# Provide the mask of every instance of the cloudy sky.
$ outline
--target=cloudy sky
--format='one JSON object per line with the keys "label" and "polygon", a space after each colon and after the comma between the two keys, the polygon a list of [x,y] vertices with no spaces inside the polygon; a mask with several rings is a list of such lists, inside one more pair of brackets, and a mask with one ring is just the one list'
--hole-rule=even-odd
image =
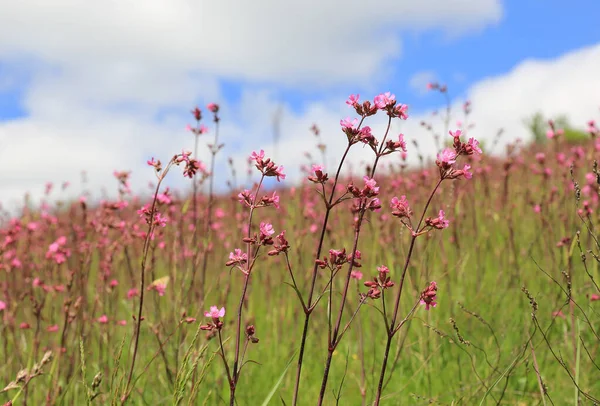
{"label": "cloudy sky", "polygon": [[[112,170],[132,170],[134,190],[144,190],[153,173],[144,163],[152,156],[165,160],[183,148],[193,147],[193,136],[185,131],[191,107],[217,101],[222,107],[221,138],[226,145],[216,172],[221,185],[227,177],[224,161],[231,156],[242,174],[246,157],[254,150],[263,148],[285,166],[292,182],[299,177],[299,166],[307,161],[302,152],[315,150],[309,126],[319,124],[328,148],[327,166],[333,166],[346,139],[339,129],[339,120],[352,114],[343,101],[353,92],[367,99],[387,90],[395,93],[398,100],[410,106],[411,118],[398,129],[434,154],[432,139],[418,126],[421,119],[431,121],[431,112],[443,107],[444,101],[439,94],[423,91],[428,81],[447,83],[454,107],[467,99],[473,102],[474,137],[490,140],[499,128],[505,128],[507,141],[528,135],[521,121],[539,110],[549,117],[566,113],[573,124],[584,128],[587,120],[600,117],[600,37],[597,29],[600,1],[510,0],[381,0],[374,2],[351,0],[308,0],[302,1],[108,0],[95,2],[80,0],[0,0],[0,161],[3,168],[0,184],[0,202],[13,205],[27,191],[38,198],[49,180],[57,184],[70,180],[72,193],[81,193],[81,170],[87,172],[88,186],[99,197],[103,187],[111,194],[117,189]],[[273,116],[280,111],[281,141],[276,151],[273,145]],[[366,149],[351,157],[356,164],[368,156]],[[208,157],[202,140],[202,158]],[[454,121],[462,118],[457,107]]]}

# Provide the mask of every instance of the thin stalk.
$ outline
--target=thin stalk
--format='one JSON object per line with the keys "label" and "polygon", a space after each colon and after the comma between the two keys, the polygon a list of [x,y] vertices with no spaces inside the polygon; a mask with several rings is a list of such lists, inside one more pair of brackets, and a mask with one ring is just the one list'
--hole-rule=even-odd
{"label": "thin stalk", "polygon": [[409,249],[405,262],[400,281],[398,293],[396,298],[390,326],[387,332],[388,336],[381,369],[377,392],[374,405],[378,406],[380,401],[388,358],[392,340],[394,336],[399,329],[396,326],[396,321],[399,309],[399,306],[404,284],[405,278],[414,248],[416,239],[418,236],[424,219],[428,209],[435,194],[444,179],[442,176],[431,193],[425,206],[415,231],[413,232]]}
{"label": "thin stalk", "polygon": [[130,387],[136,360],[139,344],[140,329],[142,318],[142,314],[144,299],[145,283],[146,263],[151,239],[155,226],[154,220],[156,212],[157,198],[162,181],[165,177],[174,161],[173,158],[164,170],[164,172],[159,176],[150,212],[150,218],[147,235],[144,242],[142,254],[140,277],[140,298],[135,328],[134,349],[124,393],[121,399],[121,404],[124,404],[128,398],[133,388]]}
{"label": "thin stalk", "polygon": [[[332,338],[329,343],[328,353],[318,402],[319,406],[323,404],[324,397],[331,365],[333,354],[340,341],[343,334],[339,336],[343,313],[347,298],[352,271],[354,267],[354,260],[350,260],[349,264],[344,288],[342,292],[342,297],[336,323],[333,332]],[[361,228],[364,217],[367,210],[367,197],[361,201],[361,210],[355,228],[355,235],[353,247],[351,252],[353,256],[357,251]],[[392,117],[390,115],[385,134],[381,141],[379,150],[376,151],[376,155],[371,172],[371,178],[374,176],[379,160],[385,147],[385,142],[390,130]],[[348,328],[345,326],[344,331]]]}

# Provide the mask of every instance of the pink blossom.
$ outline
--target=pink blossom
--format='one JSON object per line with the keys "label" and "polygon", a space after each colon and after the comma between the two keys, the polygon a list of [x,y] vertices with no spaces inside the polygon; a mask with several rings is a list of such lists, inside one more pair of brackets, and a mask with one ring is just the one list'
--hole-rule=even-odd
{"label": "pink blossom", "polygon": [[278,182],[279,181],[286,178],[286,176],[284,172],[284,166],[282,165],[280,166],[278,166],[275,171],[275,175]]}
{"label": "pink blossom", "polygon": [[399,200],[396,196],[391,199],[392,215],[401,218],[409,217],[412,215],[412,211],[408,203],[405,195],[402,195]]}
{"label": "pink blossom", "polygon": [[472,137],[470,138],[469,139],[467,145],[471,147],[473,151],[478,153],[479,154],[483,153],[482,152],[481,148],[479,146],[479,141]]}
{"label": "pink blossom", "polygon": [[217,113],[219,110],[219,105],[211,102],[207,105],[207,109],[213,113]]}
{"label": "pink blossom", "polygon": [[421,293],[421,298],[420,303],[425,305],[425,309],[428,310],[432,307],[436,307],[437,305],[436,299],[437,291],[437,285],[435,281],[432,281],[428,287]]}
{"label": "pink blossom", "polygon": [[363,276],[362,272],[354,270],[352,271],[351,272],[351,278],[355,279],[360,280],[364,277]]}
{"label": "pink blossom", "polygon": [[348,117],[349,118],[344,119],[340,121],[340,124],[343,130],[354,130],[358,124],[358,119],[356,118],[352,119]]}
{"label": "pink blossom", "polygon": [[245,253],[240,249],[236,248],[233,252],[230,252],[229,257],[230,261],[232,261],[236,263],[246,263],[247,261],[247,254]]}
{"label": "pink blossom", "polygon": [[164,296],[166,289],[166,285],[164,284],[158,283],[153,285],[154,288],[157,292],[159,296]]}
{"label": "pink blossom", "polygon": [[409,116],[407,113],[408,107],[408,105],[404,104],[399,104],[394,107],[394,116],[399,118],[403,120],[407,120]]}
{"label": "pink blossom", "polygon": [[6,303],[4,301],[0,300],[0,311],[2,311],[6,309],[7,307]]}
{"label": "pink blossom", "polygon": [[449,222],[450,221],[445,218],[445,214],[443,210],[440,210],[437,218],[432,219],[428,217],[425,221],[427,225],[433,228],[438,229],[443,229],[448,227],[449,226]]}
{"label": "pink blossom", "polygon": [[272,224],[263,222],[261,222],[260,225],[260,230],[261,236],[267,237],[272,235],[273,233],[274,235],[274,230]]}
{"label": "pink blossom", "polygon": [[395,99],[395,95],[394,95],[389,92],[386,92],[379,95],[375,96],[374,101],[375,106],[381,110],[384,110],[386,107],[394,105],[396,101]]}
{"label": "pink blossom", "polygon": [[377,267],[377,270],[382,274],[386,274],[390,272],[388,267],[384,265],[379,266],[381,267]]}
{"label": "pink blossom", "polygon": [[205,317],[209,317],[215,319],[217,319],[225,316],[225,308],[223,307],[219,310],[217,306],[211,306],[209,311],[208,311],[204,313]]}
{"label": "pink blossom", "polygon": [[364,175],[363,179],[365,183],[364,194],[368,196],[374,196],[378,194],[379,192],[379,186],[378,188],[377,183],[374,179]]}
{"label": "pink blossom", "polygon": [[132,288],[128,290],[127,294],[127,298],[130,299],[139,295],[139,292],[137,288]]}
{"label": "pink blossom", "polygon": [[351,94],[348,99],[347,98],[346,104],[350,106],[355,106],[359,101],[359,94],[353,95],[355,94]]}
{"label": "pink blossom", "polygon": [[30,328],[30,324],[26,322],[22,322],[21,324],[20,322],[19,328],[25,330],[25,329],[29,329]]}
{"label": "pink blossom", "polygon": [[250,157],[253,160],[258,163],[258,162],[263,160],[265,156],[264,150],[261,149],[260,152],[253,151]]}
{"label": "pink blossom", "polygon": [[107,324],[108,322],[108,317],[105,315],[101,315],[103,316],[100,316],[97,320],[98,323],[103,324]]}
{"label": "pink blossom", "polygon": [[465,164],[463,169],[461,171],[463,176],[467,179],[471,179],[472,177],[472,173],[468,171],[472,168],[471,167],[469,164]]}
{"label": "pink blossom", "polygon": [[445,148],[442,152],[437,154],[437,159],[436,164],[441,167],[447,167],[455,163],[456,161],[456,153],[453,149],[449,148]]}
{"label": "pink blossom", "polygon": [[455,131],[450,130],[449,133],[452,137],[456,138],[460,138],[461,134],[462,136],[462,131],[459,129]]}
{"label": "pink blossom", "polygon": [[46,328],[47,333],[48,332],[57,332],[59,329],[58,325],[53,325]]}
{"label": "pink blossom", "polygon": [[600,295],[598,294],[592,294],[590,297],[590,301],[596,301],[600,300]]}

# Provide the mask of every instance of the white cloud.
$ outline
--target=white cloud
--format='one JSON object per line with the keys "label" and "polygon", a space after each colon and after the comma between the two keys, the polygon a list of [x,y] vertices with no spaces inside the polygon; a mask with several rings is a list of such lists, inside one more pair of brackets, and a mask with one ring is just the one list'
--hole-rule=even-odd
{"label": "white cloud", "polygon": [[82,75],[104,83],[110,80],[128,90],[127,82],[151,84],[158,78],[163,83],[165,76],[180,77],[193,72],[231,78],[293,84],[344,82],[369,79],[391,58],[398,58],[400,49],[399,31],[407,30],[442,29],[451,35],[460,34],[498,22],[502,16],[501,0],[459,0],[450,2],[443,0],[410,1],[384,0],[374,3],[356,0],[284,2],[263,0],[248,2],[244,1],[166,0],[84,2],[73,0],[24,0],[16,2],[2,0],[0,19],[0,58],[13,60],[23,56],[32,57],[63,71],[66,76]]}

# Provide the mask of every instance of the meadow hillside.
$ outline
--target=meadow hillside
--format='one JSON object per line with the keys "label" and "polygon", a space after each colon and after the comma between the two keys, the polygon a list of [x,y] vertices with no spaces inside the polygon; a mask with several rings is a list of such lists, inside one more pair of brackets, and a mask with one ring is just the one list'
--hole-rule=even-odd
{"label": "meadow hillside", "polygon": [[[24,206],[17,216],[5,212],[0,231],[0,385],[0,404],[146,404],[331,405],[404,404],[477,405],[598,404],[600,397],[600,243],[597,238],[600,175],[595,160],[600,154],[599,130],[590,121],[587,138],[574,140],[552,122],[546,136],[533,143],[511,143],[503,152],[492,142],[480,146],[466,128],[442,135],[437,161],[408,166],[405,155],[416,154],[420,146],[406,142],[396,133],[373,134],[367,125],[376,113],[391,121],[406,119],[405,107],[384,93],[368,104],[350,97],[357,121],[342,120],[340,133],[326,136],[348,138],[348,148],[372,149],[372,161],[363,167],[364,175],[351,175],[343,166],[322,168],[317,137],[302,183],[286,186],[284,169],[259,150],[248,151],[251,182],[247,188],[219,194],[212,175],[215,160],[223,159],[215,134],[220,121],[218,105],[209,105],[204,118],[195,110],[196,125],[190,128],[200,141],[211,144],[212,161],[199,163],[192,152],[150,159],[148,169],[157,173],[155,198],[145,199],[132,195],[127,172],[119,173],[119,198],[98,202],[78,199],[57,205]],[[169,192],[161,183],[165,177],[190,177],[188,189]],[[264,189],[264,180],[279,180],[275,189]],[[204,135],[203,122],[212,130]]]}

